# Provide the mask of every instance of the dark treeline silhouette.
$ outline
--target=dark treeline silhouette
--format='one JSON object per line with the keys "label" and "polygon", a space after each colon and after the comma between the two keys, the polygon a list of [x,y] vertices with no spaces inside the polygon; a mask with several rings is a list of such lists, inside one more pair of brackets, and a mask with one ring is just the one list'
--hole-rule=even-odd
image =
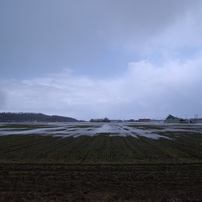
{"label": "dark treeline silhouette", "polygon": [[25,113],[19,112],[21,113],[2,112],[1,114],[0,112],[0,122],[35,122],[33,121],[40,122],[75,122],[79,121],[75,119],[70,117],[59,116],[55,115],[51,116],[40,113]]}
{"label": "dark treeline silhouette", "polygon": [[109,119],[105,117],[106,118],[96,119],[90,119],[90,122],[110,122],[110,120]]}

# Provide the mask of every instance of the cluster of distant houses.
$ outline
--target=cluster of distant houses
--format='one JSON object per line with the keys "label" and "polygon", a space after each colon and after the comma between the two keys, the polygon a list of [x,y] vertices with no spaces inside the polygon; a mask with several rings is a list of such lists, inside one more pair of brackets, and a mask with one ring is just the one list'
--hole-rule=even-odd
{"label": "cluster of distant houses", "polygon": [[180,118],[170,115],[165,119],[165,121],[163,122],[168,123],[202,123],[202,118],[196,118],[184,119]]}
{"label": "cluster of distant houses", "polygon": [[91,119],[90,122],[145,122],[143,123],[149,122],[153,122],[170,123],[202,123],[202,118],[194,117],[196,118],[185,119],[176,117],[172,115],[168,115],[166,119],[162,120],[157,120],[146,118],[141,118],[137,120],[132,119],[126,120],[112,120],[105,117],[106,118],[96,119]]}
{"label": "cluster of distant houses", "polygon": [[[141,118],[137,120],[132,119],[126,120],[125,119],[124,122],[153,122],[175,123],[202,123],[202,118],[194,117],[196,118],[185,119],[179,118],[172,115],[168,115],[166,119],[164,120],[155,120],[147,118]],[[105,119],[91,119],[90,122],[123,122],[123,121],[124,120],[111,120],[107,118],[103,118]]]}
{"label": "cluster of distant houses", "polygon": [[[176,117],[172,115],[168,115],[168,117],[164,120],[160,121],[166,123],[202,123],[202,118],[196,118],[184,119]],[[139,119],[138,122],[153,122],[158,120],[144,119]]]}
{"label": "cluster of distant houses", "polygon": [[172,115],[168,115],[168,117],[164,120],[156,120],[145,118],[141,118],[135,121],[135,120],[133,121],[138,122],[155,122],[170,123],[202,123],[202,118],[194,117],[196,118],[185,119],[179,118]]}

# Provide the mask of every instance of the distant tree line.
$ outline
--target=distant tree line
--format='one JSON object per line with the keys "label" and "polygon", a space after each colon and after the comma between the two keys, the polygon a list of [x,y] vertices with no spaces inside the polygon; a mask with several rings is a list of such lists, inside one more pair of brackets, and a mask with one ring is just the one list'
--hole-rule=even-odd
{"label": "distant tree line", "polygon": [[109,119],[105,117],[106,118],[96,119],[90,119],[90,122],[110,122],[110,120]]}
{"label": "distant tree line", "polygon": [[15,113],[7,112],[4,112],[0,113],[0,122],[36,122],[34,121],[39,122],[75,122],[79,121],[75,119],[70,117],[59,116],[55,115],[51,116],[40,113],[21,113],[23,112]]}

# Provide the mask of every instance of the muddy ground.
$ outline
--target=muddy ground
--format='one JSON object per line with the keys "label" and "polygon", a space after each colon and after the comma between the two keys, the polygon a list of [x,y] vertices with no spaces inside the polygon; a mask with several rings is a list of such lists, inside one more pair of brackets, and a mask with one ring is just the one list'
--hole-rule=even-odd
{"label": "muddy ground", "polygon": [[142,165],[130,164],[94,164],[89,165],[81,164],[38,164],[16,163],[0,163],[0,201],[202,201],[202,164],[146,164]]}

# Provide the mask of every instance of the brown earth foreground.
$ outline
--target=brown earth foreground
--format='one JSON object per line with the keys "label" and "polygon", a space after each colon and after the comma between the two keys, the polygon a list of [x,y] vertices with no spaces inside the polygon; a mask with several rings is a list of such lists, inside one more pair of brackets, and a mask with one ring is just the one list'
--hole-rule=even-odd
{"label": "brown earth foreground", "polygon": [[0,201],[65,201],[173,201],[202,201],[202,164],[145,164],[141,165],[131,164],[92,164],[88,165],[84,164],[38,164],[16,163],[0,163]]}

